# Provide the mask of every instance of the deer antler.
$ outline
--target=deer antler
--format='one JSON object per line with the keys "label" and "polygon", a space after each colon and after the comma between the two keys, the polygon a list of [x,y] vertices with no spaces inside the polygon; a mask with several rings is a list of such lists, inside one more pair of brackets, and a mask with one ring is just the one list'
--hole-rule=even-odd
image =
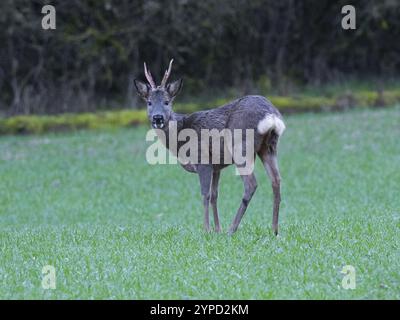
{"label": "deer antler", "polygon": [[175,59],[171,59],[169,65],[168,69],[166,70],[163,78],[161,82],[160,87],[165,87],[166,84],[171,72],[172,64],[174,60]]}
{"label": "deer antler", "polygon": [[152,88],[152,89],[156,89],[156,85],[154,81],[150,72],[150,71],[147,70],[146,64],[144,61],[144,70],[146,78]]}

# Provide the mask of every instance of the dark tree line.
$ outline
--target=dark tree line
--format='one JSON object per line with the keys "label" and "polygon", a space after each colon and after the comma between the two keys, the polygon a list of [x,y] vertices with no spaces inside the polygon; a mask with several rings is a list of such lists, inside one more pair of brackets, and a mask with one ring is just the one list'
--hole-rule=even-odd
{"label": "dark tree line", "polygon": [[[142,63],[147,60],[155,77],[159,79],[170,58],[175,57],[173,76],[185,76],[185,95],[196,95],[234,87],[245,93],[267,82],[284,94],[292,84],[320,84],[352,77],[394,77],[400,72],[400,4],[397,0],[329,1],[193,0],[123,0],[119,1],[103,0],[36,1],[22,0],[1,0],[0,5],[0,107],[3,114],[51,113],[89,110],[137,105],[132,86],[133,76],[143,77]],[[43,30],[41,26],[41,9],[44,4],[53,4],[57,11],[57,30]],[[344,31],[341,27],[341,7],[349,3],[356,7],[357,29]]]}

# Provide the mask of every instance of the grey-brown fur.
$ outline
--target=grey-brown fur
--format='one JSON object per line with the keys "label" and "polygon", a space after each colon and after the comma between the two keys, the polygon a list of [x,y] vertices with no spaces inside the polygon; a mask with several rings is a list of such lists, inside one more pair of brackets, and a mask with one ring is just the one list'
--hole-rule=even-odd
{"label": "grey-brown fur", "polygon": [[[280,199],[280,175],[277,160],[277,148],[279,137],[278,131],[273,128],[262,134],[258,132],[257,125],[269,114],[282,119],[281,113],[263,96],[246,96],[214,109],[201,111],[186,115],[174,113],[172,109],[172,102],[182,86],[181,79],[168,85],[164,85],[157,87],[151,86],[135,79],[135,85],[139,94],[148,104],[148,115],[153,127],[160,127],[168,135],[168,121],[177,121],[177,131],[188,128],[195,130],[200,137],[200,129],[216,129],[220,130],[227,129],[231,130],[238,129],[254,129],[254,150],[261,160],[271,180],[274,197],[273,216],[273,233],[278,234],[278,222]],[[209,216],[209,203],[213,209],[215,232],[221,231],[219,220],[217,205],[219,176],[222,169],[231,163],[224,163],[222,156],[221,163],[217,164],[206,163],[182,165],[185,170],[198,174],[200,183],[204,209],[204,229],[210,231]],[[230,234],[234,233],[237,229],[249,203],[257,187],[256,177],[252,173],[248,175],[241,175],[244,185],[244,192],[241,203],[229,230]],[[185,142],[178,142],[178,151]],[[146,75],[148,82],[152,80],[151,76]],[[223,155],[223,144],[221,144],[221,155]],[[168,137],[165,143],[169,149]],[[213,157],[210,151],[210,162]]]}

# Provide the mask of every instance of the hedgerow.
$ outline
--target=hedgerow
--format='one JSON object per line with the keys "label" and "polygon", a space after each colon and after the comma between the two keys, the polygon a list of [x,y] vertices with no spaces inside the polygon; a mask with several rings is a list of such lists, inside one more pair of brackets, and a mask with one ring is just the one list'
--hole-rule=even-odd
{"label": "hedgerow", "polygon": [[[0,134],[38,134],[48,132],[70,131],[82,129],[101,129],[133,126],[145,123],[147,123],[147,115],[145,110],[119,110],[106,112],[48,115],[26,115],[4,118],[0,118]],[[284,114],[286,113],[310,111],[315,112],[327,110],[340,110],[358,107],[375,107],[393,105],[400,102],[400,89],[388,90],[379,92],[375,91],[366,91],[348,92],[334,97],[314,96],[274,96],[270,97],[271,102]],[[203,109],[208,109],[229,102],[229,99],[219,99],[204,104],[194,103],[186,103],[188,104],[177,103],[174,107],[176,111],[186,113],[194,112]]]}

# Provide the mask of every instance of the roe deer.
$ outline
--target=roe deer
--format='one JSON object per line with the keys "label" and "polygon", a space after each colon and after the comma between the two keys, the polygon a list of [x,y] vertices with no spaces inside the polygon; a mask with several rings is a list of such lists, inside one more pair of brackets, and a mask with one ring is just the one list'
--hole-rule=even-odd
{"label": "roe deer", "polygon": [[[227,104],[213,109],[187,114],[177,114],[172,109],[172,103],[182,86],[182,79],[166,84],[170,75],[173,60],[171,60],[168,68],[165,73],[160,85],[156,85],[144,62],[144,72],[148,83],[135,79],[134,83],[138,93],[147,103],[147,113],[153,128],[161,130],[165,133],[168,133],[170,122],[176,122],[176,127],[178,132],[184,129],[192,129],[199,133],[202,129],[233,130],[239,129],[244,130],[249,129],[254,131],[253,162],[256,153],[259,156],[272,183],[273,197],[273,214],[272,227],[274,234],[278,235],[278,220],[281,197],[280,192],[280,174],[277,159],[277,149],[278,141],[286,127],[279,112],[266,97],[253,95],[240,98]],[[221,169],[232,163],[238,167],[238,163],[234,159],[230,162],[224,161],[218,164],[208,163],[180,163],[187,171],[197,173],[199,177],[204,208],[204,227],[206,231],[210,231],[209,214],[209,204],[211,203],[214,219],[214,226],[216,233],[221,231],[217,207],[218,185]],[[244,192],[242,200],[229,230],[229,234],[233,234],[237,229],[249,203],[257,187],[257,182],[253,172],[246,174],[241,174],[244,186]],[[169,150],[170,143],[167,139],[164,143]],[[245,143],[243,139],[242,144],[245,150]],[[178,150],[183,145],[178,143]],[[212,153],[212,149],[205,152]],[[225,149],[221,150],[222,156]],[[198,148],[202,148],[199,143]]]}

